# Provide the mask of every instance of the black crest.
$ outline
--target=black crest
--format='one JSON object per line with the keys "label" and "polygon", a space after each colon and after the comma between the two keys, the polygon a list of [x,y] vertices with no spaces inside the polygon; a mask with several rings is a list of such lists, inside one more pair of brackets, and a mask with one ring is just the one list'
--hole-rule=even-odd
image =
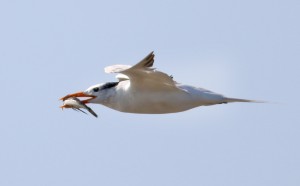
{"label": "black crest", "polygon": [[101,90],[107,89],[117,86],[119,82],[107,82],[109,83],[105,83],[101,88]]}

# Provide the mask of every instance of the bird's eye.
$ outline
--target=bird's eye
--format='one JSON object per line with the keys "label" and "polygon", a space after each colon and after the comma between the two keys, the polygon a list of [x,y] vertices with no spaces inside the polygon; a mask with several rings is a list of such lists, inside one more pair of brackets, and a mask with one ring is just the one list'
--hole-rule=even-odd
{"label": "bird's eye", "polygon": [[98,92],[99,90],[99,88],[97,87],[93,89],[94,92]]}

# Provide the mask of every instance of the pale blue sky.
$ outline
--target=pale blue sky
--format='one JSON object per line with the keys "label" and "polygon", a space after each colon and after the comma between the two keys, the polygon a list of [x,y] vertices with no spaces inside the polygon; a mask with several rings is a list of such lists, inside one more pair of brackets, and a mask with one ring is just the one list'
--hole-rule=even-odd
{"label": "pale blue sky", "polygon": [[[2,102],[0,122],[0,185],[7,186],[94,186],[98,185],[113,186],[200,186],[267,186],[296,186],[300,185],[300,121],[299,117],[300,73],[300,1],[259,0],[243,1],[232,0],[188,1],[155,0],[149,1],[70,1],[64,0],[38,1],[2,0],[0,4],[0,78]],[[174,76],[177,81],[205,88],[233,97],[272,101],[280,104],[246,104],[240,103],[197,108],[183,113],[164,115],[139,115],[122,113],[97,105],[90,105],[99,115],[99,119],[69,110],[61,111],[59,107],[60,103],[58,99],[66,94],[84,90],[91,85],[114,80],[114,76],[104,74],[103,69],[106,65],[119,64],[133,64],[153,50],[156,55],[156,67]]]}

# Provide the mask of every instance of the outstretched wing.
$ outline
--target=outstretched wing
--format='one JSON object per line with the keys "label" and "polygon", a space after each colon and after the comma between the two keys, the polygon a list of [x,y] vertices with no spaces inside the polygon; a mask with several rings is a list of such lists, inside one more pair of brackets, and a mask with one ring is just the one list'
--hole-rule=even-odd
{"label": "outstretched wing", "polygon": [[123,65],[117,65],[106,67],[105,70],[106,73],[121,73],[116,77],[121,81],[126,80],[130,80],[131,86],[148,86],[149,88],[155,86],[160,86],[160,88],[163,84],[165,87],[175,87],[176,82],[175,81],[174,82],[172,77],[164,73],[153,68],[154,60],[154,53],[152,52],[149,54],[143,59],[140,62],[133,66]]}
{"label": "outstretched wing", "polygon": [[154,56],[155,56],[153,51],[150,53],[143,59],[135,65],[134,64],[133,68],[140,69],[147,68],[147,67],[149,68],[153,66],[154,62]]}
{"label": "outstretched wing", "polygon": [[104,68],[104,71],[107,73],[119,73],[132,67],[133,66],[127,65],[112,65],[114,66],[109,66]]}

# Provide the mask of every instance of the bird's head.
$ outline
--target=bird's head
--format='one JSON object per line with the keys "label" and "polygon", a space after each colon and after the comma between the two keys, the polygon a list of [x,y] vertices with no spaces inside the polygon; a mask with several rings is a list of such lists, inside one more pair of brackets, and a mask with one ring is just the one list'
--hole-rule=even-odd
{"label": "bird's head", "polygon": [[76,97],[89,98],[81,101],[85,104],[90,103],[95,103],[102,102],[109,96],[109,92],[113,89],[112,88],[118,85],[118,82],[111,82],[107,83],[94,85],[90,87],[84,91],[71,94],[69,94],[61,98],[60,100],[64,100],[63,101],[71,97]]}

